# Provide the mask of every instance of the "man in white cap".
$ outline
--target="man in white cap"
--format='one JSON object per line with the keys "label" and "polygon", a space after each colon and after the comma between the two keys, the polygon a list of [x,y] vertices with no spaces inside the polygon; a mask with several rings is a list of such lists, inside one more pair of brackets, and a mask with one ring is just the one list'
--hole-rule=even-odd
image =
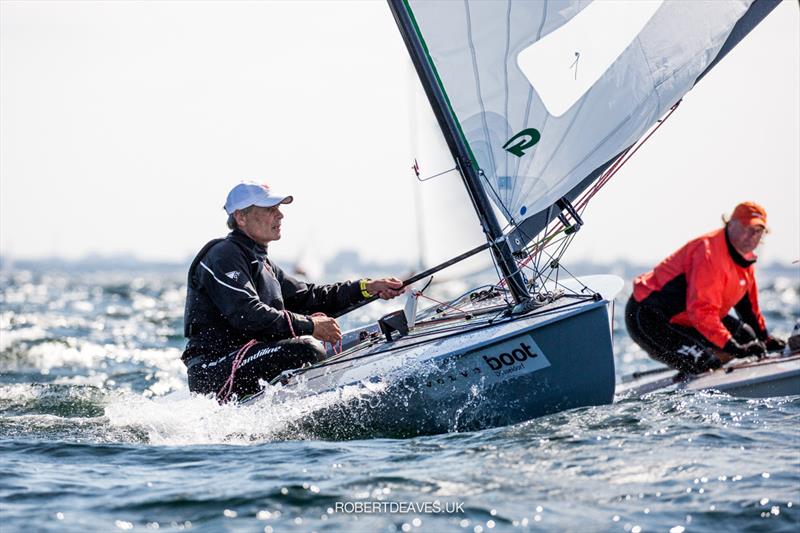
{"label": "man in white cap", "polygon": [[224,207],[228,217],[228,227],[232,230],[225,238],[212,240],[198,253],[189,270],[184,323],[188,344],[181,358],[187,366],[190,391],[203,394],[214,393],[222,403],[234,397],[241,399],[260,390],[259,381],[269,381],[283,371],[321,360],[326,354],[319,341],[335,343],[341,340],[341,331],[335,319],[328,316],[373,296],[390,299],[404,292],[401,280],[396,278],[366,279],[322,286],[303,283],[286,274],[267,257],[267,244],[281,238],[281,205],[291,203],[294,197],[277,193],[265,185],[250,182],[237,184],[229,193]]}

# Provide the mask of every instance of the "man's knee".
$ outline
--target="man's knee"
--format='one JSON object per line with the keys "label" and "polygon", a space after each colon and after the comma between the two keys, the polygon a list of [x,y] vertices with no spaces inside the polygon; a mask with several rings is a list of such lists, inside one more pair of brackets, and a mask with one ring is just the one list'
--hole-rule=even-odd
{"label": "man's knee", "polygon": [[298,357],[304,363],[312,363],[319,362],[325,359],[327,355],[325,348],[320,341],[310,336],[304,336],[280,341],[276,344],[282,347]]}
{"label": "man's knee", "polygon": [[696,344],[687,344],[679,348],[673,355],[672,361],[667,364],[684,373],[697,374],[720,368],[722,363],[710,349]]}

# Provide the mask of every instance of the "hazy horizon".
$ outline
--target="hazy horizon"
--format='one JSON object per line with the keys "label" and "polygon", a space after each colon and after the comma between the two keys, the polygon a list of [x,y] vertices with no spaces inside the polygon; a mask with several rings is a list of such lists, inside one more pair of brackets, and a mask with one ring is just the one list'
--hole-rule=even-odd
{"label": "hazy horizon", "polygon": [[[133,253],[104,253],[89,252],[83,255],[75,257],[46,256],[42,257],[16,257],[0,254],[0,269],[20,263],[40,266],[56,261],[68,265],[80,264],[88,266],[110,264],[127,265],[132,267],[154,265],[174,266],[180,268],[188,267],[194,257],[194,254],[174,259],[151,259],[140,257]],[[323,266],[335,263],[340,265],[352,264],[343,260],[343,256],[357,255],[354,261],[357,266],[370,265],[373,269],[383,269],[389,267],[400,267],[412,270],[420,270],[413,259],[404,260],[400,259],[374,260],[360,253],[357,249],[343,248],[331,255],[317,258],[317,266]],[[597,266],[604,267],[623,266],[647,268],[656,265],[647,261],[627,258],[596,259],[588,258],[568,258],[563,261],[565,267],[576,266]],[[786,262],[778,260],[771,262],[759,259],[756,268],[778,269],[795,271],[800,276],[800,260]],[[285,270],[290,270],[296,266],[306,266],[301,260],[296,262],[294,258],[277,254],[270,254],[273,260]],[[487,270],[492,267],[487,251],[485,256],[474,264],[484,263]],[[424,268],[432,268],[435,264],[426,264]],[[59,266],[55,265],[52,269],[57,270]]]}

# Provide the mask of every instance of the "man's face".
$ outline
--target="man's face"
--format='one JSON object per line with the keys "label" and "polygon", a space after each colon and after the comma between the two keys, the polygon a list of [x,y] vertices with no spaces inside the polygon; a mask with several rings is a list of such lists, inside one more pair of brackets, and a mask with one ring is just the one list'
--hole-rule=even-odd
{"label": "man's face", "polygon": [[738,252],[744,255],[748,254],[754,251],[759,244],[762,237],[766,230],[764,226],[759,224],[755,225],[744,225],[737,220],[731,220],[729,227],[729,237],[732,245]]}
{"label": "man's face", "polygon": [[280,211],[279,206],[267,207],[252,206],[246,213],[242,213],[237,218],[237,223],[242,231],[255,241],[263,245],[281,238],[281,222],[283,215]]}

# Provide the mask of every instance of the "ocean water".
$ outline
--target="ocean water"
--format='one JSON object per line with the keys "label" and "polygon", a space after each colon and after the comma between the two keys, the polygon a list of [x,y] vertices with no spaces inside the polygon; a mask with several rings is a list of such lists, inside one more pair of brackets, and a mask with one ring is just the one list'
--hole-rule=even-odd
{"label": "ocean water", "polygon": [[[508,427],[406,439],[328,440],[302,429],[302,422],[335,398],[314,398],[278,406],[266,401],[246,408],[188,395],[181,355],[184,273],[14,271],[0,274],[0,523],[1,531],[103,531],[123,530],[274,531],[630,531],[788,531],[800,530],[800,396],[750,400],[714,393],[657,393],[642,399],[620,398],[612,405],[571,410]],[[794,275],[761,279],[763,308],[771,329],[784,337],[800,315],[800,276]],[[656,366],[632,345],[622,326],[623,293],[616,304],[615,350],[618,376]],[[383,304],[348,319],[350,326],[375,318],[398,304]]]}

